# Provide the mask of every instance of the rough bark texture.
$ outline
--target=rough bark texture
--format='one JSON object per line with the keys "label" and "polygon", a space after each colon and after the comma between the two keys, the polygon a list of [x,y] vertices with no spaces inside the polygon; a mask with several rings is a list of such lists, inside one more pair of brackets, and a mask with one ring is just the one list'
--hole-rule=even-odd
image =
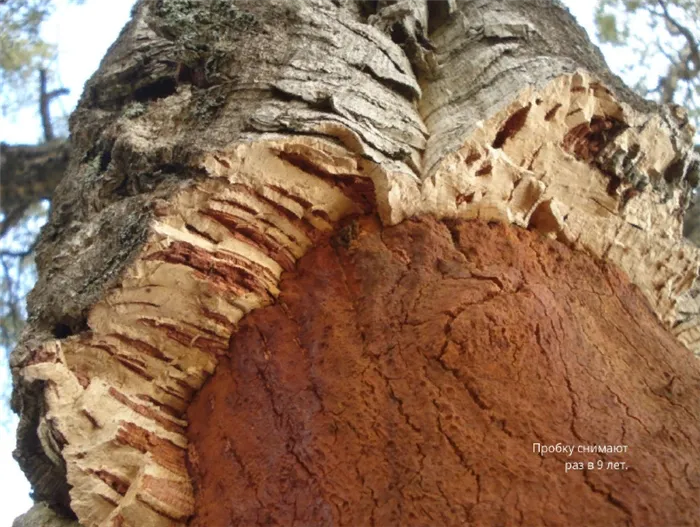
{"label": "rough bark texture", "polygon": [[[530,229],[618,265],[642,291],[656,317],[691,350],[698,350],[697,249],[682,242],[681,223],[689,192],[692,129],[680,110],[643,102],[611,76],[598,53],[561,5],[551,0],[436,2],[231,1],[141,0],[134,8],[133,17],[87,86],[71,124],[73,150],[67,178],[56,188],[50,220],[37,249],[39,281],[29,300],[30,324],[11,360],[15,378],[14,407],[21,415],[16,456],[33,484],[36,497],[87,526],[181,526],[194,511],[194,494],[186,463],[188,405],[228,350],[229,341],[245,314],[276,302],[281,274],[348,219],[376,212],[385,226],[416,216],[495,220]],[[644,361],[632,365],[640,376],[657,375]]]}
{"label": "rough bark texture", "polygon": [[[636,287],[614,267],[533,232],[478,221],[439,222],[425,217],[385,229],[372,217],[346,224],[333,239],[312,249],[282,281],[277,302],[245,318],[217,370],[189,407],[190,459],[197,497],[195,526],[309,525],[388,526],[434,525],[683,526],[700,525],[696,510],[700,501],[700,407],[700,364],[663,328]],[[533,451],[533,443],[579,445],[628,445],[626,454],[553,454],[542,457]],[[566,462],[606,463],[603,469],[566,471]],[[607,469],[608,461],[623,462],[625,468]]]}

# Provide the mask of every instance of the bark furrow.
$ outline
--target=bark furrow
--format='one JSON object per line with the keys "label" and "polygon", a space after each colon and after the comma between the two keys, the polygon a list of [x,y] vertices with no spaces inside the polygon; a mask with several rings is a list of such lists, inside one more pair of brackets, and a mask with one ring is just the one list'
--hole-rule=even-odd
{"label": "bark furrow", "polygon": [[[613,77],[568,13],[554,1],[377,2],[333,2],[329,0],[207,2],[143,0],[136,4],[132,19],[89,83],[72,121],[73,153],[68,176],[57,188],[50,219],[37,250],[39,281],[29,300],[30,326],[11,360],[15,377],[14,407],[21,415],[17,456],[34,487],[37,498],[78,517],[83,526],[180,525],[194,512],[194,494],[186,466],[188,406],[223,356],[229,355],[229,341],[246,313],[277,302],[282,272],[294,272],[297,260],[337,229],[342,243],[350,243],[357,232],[345,218],[376,213],[387,226],[418,216],[499,221],[530,229],[617,264],[643,292],[656,316],[691,350],[700,348],[697,289],[698,250],[681,239],[682,214],[687,204],[692,131],[679,109],[659,108],[636,97]],[[388,386],[408,426],[415,425],[398,389]],[[477,405],[486,404],[470,379],[461,384]],[[461,440],[450,438],[449,447],[466,459]],[[494,286],[500,279],[487,274],[479,278]]]}

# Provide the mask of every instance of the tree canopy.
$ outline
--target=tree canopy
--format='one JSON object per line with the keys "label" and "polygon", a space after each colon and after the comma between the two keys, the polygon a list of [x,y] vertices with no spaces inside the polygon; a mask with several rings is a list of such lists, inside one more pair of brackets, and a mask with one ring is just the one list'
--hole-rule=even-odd
{"label": "tree canopy", "polygon": [[46,69],[55,52],[54,46],[45,42],[41,37],[40,31],[42,23],[49,17],[52,11],[52,0],[6,0],[0,3],[0,83],[2,98],[2,109],[4,114],[16,110],[18,106],[29,104],[35,96],[33,91],[24,89],[36,76],[38,71]]}
{"label": "tree canopy", "polygon": [[700,3],[696,0],[599,0],[596,10],[596,20],[599,41],[623,48],[631,58],[623,73],[632,84],[642,95],[664,103],[674,103],[684,106],[698,129],[700,124]]}

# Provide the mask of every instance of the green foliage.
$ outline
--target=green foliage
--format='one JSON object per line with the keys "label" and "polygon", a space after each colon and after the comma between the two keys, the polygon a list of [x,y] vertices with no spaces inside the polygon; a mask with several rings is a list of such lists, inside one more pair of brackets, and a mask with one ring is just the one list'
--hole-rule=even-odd
{"label": "green foliage", "polygon": [[41,39],[40,32],[41,25],[51,13],[53,0],[8,0],[0,5],[0,103],[4,114],[34,99],[35,90],[26,90],[26,84],[32,80],[40,68],[46,68],[56,49]]}
{"label": "green foliage", "polygon": [[[37,72],[41,69],[51,70],[51,65],[55,59],[56,47],[44,41],[41,37],[41,25],[52,15],[55,0],[0,0],[0,110],[5,114],[15,111],[22,106],[36,102],[36,90],[27,89],[27,84],[33,85],[37,82],[36,78]],[[74,3],[82,4],[85,0],[69,0]]]}
{"label": "green foliage", "polygon": [[615,44],[621,44],[625,37],[618,31],[616,15],[599,10],[596,13],[596,22],[599,33],[599,38],[603,41]]}
{"label": "green foliage", "polygon": [[643,95],[665,103],[677,103],[687,108],[696,128],[700,130],[700,2],[696,0],[598,0],[595,16],[599,39],[603,43],[621,47],[630,58],[623,71],[623,77]]}

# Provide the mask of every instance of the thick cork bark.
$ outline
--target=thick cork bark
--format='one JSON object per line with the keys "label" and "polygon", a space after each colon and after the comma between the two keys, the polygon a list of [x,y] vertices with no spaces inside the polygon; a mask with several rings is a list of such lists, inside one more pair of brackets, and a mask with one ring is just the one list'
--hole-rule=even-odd
{"label": "thick cork bark", "polygon": [[[665,402],[652,398],[660,386],[629,384],[627,377],[672,380],[695,375],[691,351],[700,349],[697,287],[698,250],[681,239],[682,217],[698,167],[692,152],[693,131],[681,108],[661,108],[639,99],[613,77],[582,31],[557,1],[337,2],[323,0],[207,2],[141,0],[134,9],[133,17],[89,83],[72,121],[73,150],[69,172],[55,193],[51,218],[38,247],[39,281],[29,300],[29,327],[11,360],[16,383],[12,403],[21,416],[16,456],[32,483],[37,500],[86,527],[173,527],[205,513],[205,487],[193,487],[203,473],[188,470],[190,404],[222,359],[230,365],[230,344],[247,314],[279,303],[282,279],[308,251],[340,236],[348,245],[354,236],[351,218],[377,217],[373,233],[420,216],[422,224],[449,219],[493,221],[535,231],[586,256],[582,279],[593,285],[600,259],[616,267],[615,280],[626,274],[640,293],[621,295],[622,306],[638,303],[654,330],[647,335],[633,316],[614,321],[625,335],[645,335],[643,350],[673,349],[676,359],[660,363],[631,359],[631,345],[609,328],[586,340],[575,315],[550,311],[513,315],[511,346],[532,338],[531,316],[544,336],[549,318],[560,316],[562,344],[543,343],[542,358],[567,353],[569,368],[549,365],[553,394],[564,380],[582,425],[572,436],[600,443],[613,440],[585,409],[587,368],[573,369],[572,358],[588,361],[595,345],[608,351],[600,379],[612,385],[618,398],[590,403],[618,428],[629,425],[615,404],[629,407],[640,393],[658,405],[629,411],[644,423],[669,473],[695,483],[698,466],[690,460],[680,473],[669,467],[696,445],[697,413],[673,423],[657,412]],[[392,302],[421,284],[385,289],[381,267],[367,296]],[[616,483],[623,492],[651,493],[648,480],[627,470]],[[504,386],[510,404],[534,404],[523,399],[538,389],[531,380],[523,392]],[[570,294],[548,281],[549,301],[563,310]],[[680,434],[685,442],[677,454],[665,449],[660,434]],[[374,330],[403,338],[398,318]],[[623,517],[637,522],[645,516],[628,498]],[[484,346],[483,361],[495,354],[504,337]],[[493,281],[484,262],[485,282],[510,292],[502,278]],[[604,311],[592,311],[593,324],[609,323]],[[671,514],[662,502],[648,514]],[[444,330],[431,345],[440,349],[447,334]],[[473,394],[463,384],[455,400]],[[541,406],[557,422],[556,406]],[[588,485],[607,495],[591,474]],[[215,441],[199,428],[197,441]],[[354,401],[361,416],[365,402]],[[531,445],[518,445],[524,457]],[[504,230],[503,237],[525,236]],[[246,486],[229,492],[243,496]]]}

